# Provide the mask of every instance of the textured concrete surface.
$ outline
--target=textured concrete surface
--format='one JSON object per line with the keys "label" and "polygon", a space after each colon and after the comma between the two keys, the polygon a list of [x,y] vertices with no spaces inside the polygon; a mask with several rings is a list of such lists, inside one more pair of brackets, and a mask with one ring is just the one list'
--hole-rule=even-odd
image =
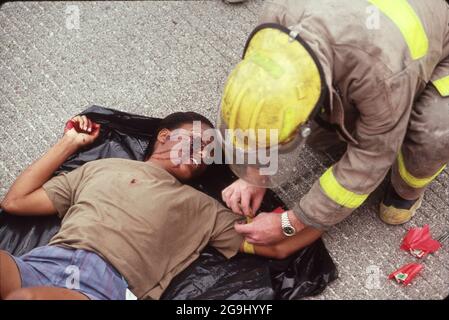
{"label": "textured concrete surface", "polygon": [[[168,1],[144,2],[66,2],[17,2],[4,4],[0,10],[0,198],[4,195],[16,176],[55,142],[60,135],[65,121],[92,104],[101,105],[150,116],[164,116],[176,110],[195,110],[214,120],[225,78],[234,64],[238,62],[247,36],[256,24],[262,1],[250,1],[242,5],[227,5],[220,1]],[[376,216],[377,204],[382,192],[382,187],[351,217],[328,232],[325,237],[326,245],[338,266],[340,277],[320,295],[313,299],[436,299],[446,297],[449,292],[449,252],[447,244],[437,253],[426,259],[424,272],[410,287],[403,288],[386,279],[387,275],[401,265],[416,260],[398,248],[408,227],[429,224],[434,235],[438,236],[449,227],[449,178],[446,170],[429,188],[422,208],[410,224],[399,227],[385,226]],[[311,154],[305,156],[310,173],[304,182],[288,185],[289,198],[301,196],[332,161],[328,156]],[[73,4],[79,9],[79,30],[71,18],[73,13]]]}

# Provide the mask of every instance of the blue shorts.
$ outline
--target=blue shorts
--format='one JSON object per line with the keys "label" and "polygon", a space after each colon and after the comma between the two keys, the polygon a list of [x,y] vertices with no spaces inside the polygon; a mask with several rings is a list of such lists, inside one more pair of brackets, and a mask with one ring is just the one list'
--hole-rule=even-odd
{"label": "blue shorts", "polygon": [[59,246],[45,246],[36,248],[20,257],[11,256],[17,265],[20,273],[22,284],[22,288],[39,286],[56,287],[71,289],[79,292],[85,295],[90,299],[95,300],[125,300],[126,296],[127,283],[121,275],[108,263],[98,255],[89,251],[78,249],[71,249]]}

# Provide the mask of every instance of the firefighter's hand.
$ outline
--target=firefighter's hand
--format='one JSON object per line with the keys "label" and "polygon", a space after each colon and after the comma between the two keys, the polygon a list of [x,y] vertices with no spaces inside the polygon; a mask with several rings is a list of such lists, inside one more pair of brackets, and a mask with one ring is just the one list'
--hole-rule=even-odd
{"label": "firefighter's hand", "polygon": [[259,208],[265,194],[266,190],[265,188],[253,186],[241,179],[239,179],[226,188],[222,192],[222,199],[231,210],[235,213],[251,217],[253,217]]}
{"label": "firefighter's hand", "polygon": [[[236,223],[234,226],[235,230],[243,236],[250,243],[256,245],[271,245],[279,242],[287,238],[283,232],[281,222],[281,215],[278,213],[260,213],[254,218],[252,222],[245,224]],[[289,220],[295,228],[297,233],[304,229],[305,225],[300,222],[292,211],[288,211]]]}
{"label": "firefighter's hand", "polygon": [[98,137],[100,130],[100,125],[92,121],[83,115],[84,116],[76,116],[67,122],[64,131],[64,136],[70,139],[79,148],[86,146],[90,144]]}

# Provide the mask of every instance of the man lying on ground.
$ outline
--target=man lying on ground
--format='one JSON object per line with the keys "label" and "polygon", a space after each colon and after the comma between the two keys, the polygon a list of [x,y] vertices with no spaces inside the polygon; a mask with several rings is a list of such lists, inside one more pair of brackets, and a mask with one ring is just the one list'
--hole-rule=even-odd
{"label": "man lying on ground", "polygon": [[[192,112],[172,114],[162,120],[150,155],[143,161],[114,158],[92,161],[72,171],[51,178],[52,174],[71,154],[93,142],[99,134],[99,127],[83,115],[71,119],[74,124],[52,148],[18,177],[2,202],[1,207],[10,214],[39,216],[57,214],[62,220],[60,229],[47,246],[39,247],[20,257],[14,257],[4,251],[0,251],[0,299],[124,299],[127,287],[139,298],[158,299],[174,277],[194,261],[208,244],[214,247],[227,258],[234,256],[239,250],[273,258],[283,258],[316,240],[321,235],[313,231],[306,229],[295,236],[271,246],[251,246],[235,231],[234,226],[241,218],[207,195],[183,183],[204,172],[206,167],[204,163],[174,163],[171,154],[178,141],[170,137],[176,129],[184,129],[190,142],[194,140],[193,121],[201,122],[201,131],[212,128],[212,124],[204,117]],[[202,141],[202,149],[211,141]]]}

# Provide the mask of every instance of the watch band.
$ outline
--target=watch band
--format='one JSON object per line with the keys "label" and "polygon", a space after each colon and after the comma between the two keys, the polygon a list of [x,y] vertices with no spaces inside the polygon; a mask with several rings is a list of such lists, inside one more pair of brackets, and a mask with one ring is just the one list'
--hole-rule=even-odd
{"label": "watch band", "polygon": [[289,219],[287,210],[281,214],[281,223],[282,229],[284,234],[289,237],[294,235],[296,232],[295,228],[294,228]]}

